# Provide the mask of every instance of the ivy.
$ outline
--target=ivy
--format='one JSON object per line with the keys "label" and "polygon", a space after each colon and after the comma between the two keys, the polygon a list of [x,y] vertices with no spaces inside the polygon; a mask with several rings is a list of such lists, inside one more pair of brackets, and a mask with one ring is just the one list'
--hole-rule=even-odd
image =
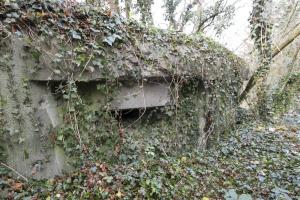
{"label": "ivy", "polygon": [[[272,25],[270,21],[270,10],[271,0],[253,0],[253,7],[250,19],[251,31],[251,37],[254,41],[255,50],[257,50],[259,59],[259,66],[251,77],[247,84],[245,89],[239,99],[244,100],[247,95],[257,82],[259,79],[261,82],[265,82],[266,76],[270,69],[270,65],[272,60],[272,40],[271,42]],[[264,84],[260,84],[257,90],[258,104],[257,102],[256,110],[258,110],[259,115],[261,118],[266,120],[270,113],[270,109],[267,105],[268,97],[266,93],[266,89]]]}
{"label": "ivy", "polygon": [[276,114],[281,114],[287,111],[290,107],[292,103],[292,99],[294,99],[296,95],[300,92],[300,86],[299,88],[300,82],[299,83],[300,78],[300,74],[298,73],[290,73],[285,77],[284,77],[280,83],[278,88],[273,92],[272,99],[273,110],[274,110]]}
{"label": "ivy", "polygon": [[[297,147],[299,140],[292,132],[297,126],[298,115],[285,120],[279,120],[275,123],[265,124],[258,122],[249,123],[242,125],[231,135],[222,135],[220,141],[216,142],[213,147],[202,152],[194,151],[172,157],[156,155],[142,159],[137,159],[128,165],[109,164],[101,161],[86,163],[77,171],[66,176],[48,180],[38,181],[33,181],[19,189],[9,189],[16,199],[21,199],[27,197],[33,198],[37,196],[41,198],[63,198],[107,199],[111,198],[132,199],[195,199],[248,199],[297,199],[299,195],[299,159]],[[10,185],[17,184],[11,180]],[[149,152],[154,150],[148,147]],[[291,125],[292,120],[296,126]]]}
{"label": "ivy", "polygon": [[[201,35],[192,37],[182,34],[152,28],[148,29],[134,21],[125,21],[117,16],[112,16],[103,11],[98,7],[87,5],[81,7],[77,6],[66,7],[63,3],[46,1],[17,1],[18,9],[11,3],[0,4],[1,16],[1,21],[4,25],[1,36],[7,39],[6,32],[10,33],[24,42],[26,64],[34,67],[29,70],[29,80],[41,80],[37,76],[45,71],[50,71],[51,76],[49,81],[56,80],[54,84],[59,84],[55,91],[57,99],[63,103],[59,109],[64,121],[54,134],[54,142],[63,148],[68,156],[74,161],[73,165],[80,166],[87,162],[101,159],[110,163],[134,163],[137,159],[150,158],[161,156],[177,155],[185,151],[190,151],[206,146],[209,138],[215,135],[220,136],[234,125],[235,111],[238,101],[238,95],[242,80],[240,74],[244,64],[242,60],[226,49],[209,39]],[[111,107],[111,102],[116,95],[116,88],[121,87],[122,82],[130,82],[142,86],[144,81],[156,76],[168,79],[170,83],[171,94],[176,100],[176,104],[162,108],[156,108],[150,111],[141,109],[141,114],[135,123],[129,124],[120,120],[119,111]],[[91,106],[88,98],[82,97],[80,93],[80,85],[90,81],[96,81],[98,91],[104,98],[103,102],[99,102],[96,109]],[[155,184],[151,182],[145,184],[153,189],[153,195],[158,192],[159,181],[154,180]],[[10,13],[16,12],[17,16]],[[200,122],[204,123],[203,127]]]}
{"label": "ivy", "polygon": [[267,6],[271,4],[271,0],[254,0],[253,3],[253,9],[251,15],[250,21],[251,29],[251,37],[254,41],[255,47],[258,51],[260,62],[264,67],[265,69],[262,70],[262,72],[268,70],[267,68],[271,61],[272,57],[272,46],[271,38],[272,28],[272,24],[270,23],[269,16],[270,8]]}

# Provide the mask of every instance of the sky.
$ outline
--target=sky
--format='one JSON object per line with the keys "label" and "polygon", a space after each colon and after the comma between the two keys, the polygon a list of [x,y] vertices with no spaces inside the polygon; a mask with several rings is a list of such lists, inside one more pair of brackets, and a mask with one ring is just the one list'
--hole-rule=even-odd
{"label": "sky", "polygon": [[[235,15],[233,19],[232,25],[222,33],[220,37],[216,37],[213,33],[207,33],[209,37],[211,37],[231,50],[238,54],[244,54],[245,48],[245,40],[247,40],[250,31],[249,28],[249,23],[248,21],[252,7],[252,0],[228,0],[228,4],[235,3],[236,10]],[[167,22],[165,22],[163,12],[164,14],[163,0],[154,0],[154,4],[152,8],[152,12],[154,20],[156,26],[160,28],[167,28]]]}
{"label": "sky", "polygon": [[[235,15],[233,19],[233,24],[228,29],[223,32],[220,38],[214,38],[231,50],[237,53],[238,54],[242,54],[245,50],[245,40],[247,40],[250,32],[249,21],[248,21],[252,7],[252,1],[248,0],[240,0],[236,5],[236,11]],[[233,0],[229,1],[233,2]]]}

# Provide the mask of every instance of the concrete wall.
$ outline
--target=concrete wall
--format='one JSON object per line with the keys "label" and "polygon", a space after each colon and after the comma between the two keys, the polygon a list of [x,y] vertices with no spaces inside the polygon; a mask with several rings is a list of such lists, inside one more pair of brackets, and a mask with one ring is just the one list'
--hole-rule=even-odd
{"label": "concrete wall", "polygon": [[30,66],[27,66],[23,58],[24,54],[23,41],[16,39],[1,42],[0,92],[4,113],[3,118],[5,126],[1,128],[5,138],[3,146],[5,146],[7,157],[6,162],[9,166],[18,171],[25,176],[37,178],[48,177],[52,177],[55,175],[60,174],[64,171],[68,171],[70,167],[67,163],[63,151],[55,145],[55,141],[51,140],[52,131],[57,127],[60,122],[58,114],[56,110],[57,106],[52,94],[48,90],[46,85],[42,85],[31,82],[27,79],[27,73]]}
{"label": "concrete wall", "polygon": [[[31,70],[35,67],[39,67],[24,49],[27,49],[22,40],[12,37],[11,39],[1,43],[1,51],[0,82],[1,108],[4,112],[3,119],[5,126],[1,127],[4,137],[2,145],[6,151],[7,159],[2,161],[26,177],[37,178],[48,178],[68,172],[72,170],[71,161],[65,154],[63,149],[56,145],[56,130],[63,125],[63,118],[62,113],[58,112],[67,104],[57,101],[57,94],[53,94],[51,83],[47,78],[51,73],[47,74],[44,70],[45,79],[41,80],[35,80]],[[129,84],[124,83],[123,86],[117,88],[115,92],[115,96],[110,109],[134,109],[146,107],[151,107],[171,105],[173,102],[170,94],[171,86],[167,81],[154,81],[153,83],[145,82],[141,85],[137,83]],[[90,101],[89,107],[91,111],[99,110],[105,99],[105,95],[100,93],[97,89],[97,85],[103,83],[95,81],[90,82],[86,81],[85,83],[79,83],[78,87],[79,93],[85,101]],[[47,59],[44,56],[43,60]]]}
{"label": "concrete wall", "polygon": [[[61,147],[57,145],[57,130],[64,126],[64,115],[63,110],[68,110],[68,102],[64,101],[61,93],[54,94],[57,86],[68,81],[67,77],[61,75],[57,80],[54,75],[61,73],[54,70],[48,54],[55,54],[56,43],[47,46],[47,53],[31,52],[24,40],[13,37],[1,42],[0,69],[0,83],[1,109],[4,113],[1,120],[5,123],[1,128],[4,140],[0,147],[4,147],[7,157],[3,162],[26,177],[37,178],[47,178],[69,172],[73,169],[72,165],[73,161]],[[151,73],[147,75],[145,79],[132,81],[124,79],[123,74],[115,74],[119,84],[110,94],[101,93],[96,87],[106,84],[102,75],[90,76],[88,72],[76,82],[79,97],[83,99],[90,113],[104,109],[113,110],[120,110],[170,106],[176,104],[180,87],[176,85],[174,80],[164,74]],[[205,128],[210,117],[207,115],[206,104],[212,104],[216,107],[220,106],[217,101],[209,102],[205,92],[204,82],[202,85],[195,88],[195,94],[187,94],[186,97],[195,107],[188,108],[182,116],[189,116],[193,112],[193,120],[197,119],[194,125],[184,127],[184,132],[176,135],[173,131],[167,131],[162,140],[168,141],[167,148],[175,148],[175,152],[190,143],[196,148],[205,146],[206,137]],[[233,108],[235,104],[230,98],[226,105],[221,105],[227,110],[222,113],[227,115],[229,109]],[[145,143],[153,139],[151,134],[143,136],[139,135],[133,138],[142,138]],[[227,119],[232,118],[230,114],[223,122],[222,130],[231,123]],[[109,107],[103,107],[108,97],[112,97]],[[131,127],[133,133],[140,134],[140,130]],[[86,124],[87,128],[93,124]],[[150,124],[147,129],[152,130]],[[50,70],[38,70],[36,69],[46,69]],[[84,133],[84,137],[89,135]],[[166,124],[163,126],[172,126]]]}

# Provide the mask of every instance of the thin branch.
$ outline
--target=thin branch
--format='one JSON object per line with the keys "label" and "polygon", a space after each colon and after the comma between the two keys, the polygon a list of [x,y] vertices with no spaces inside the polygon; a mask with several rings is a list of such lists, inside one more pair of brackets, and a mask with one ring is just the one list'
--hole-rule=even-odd
{"label": "thin branch", "polygon": [[292,19],[294,16],[296,12],[298,7],[299,1],[297,1],[294,5],[289,16],[289,18],[285,26],[284,31],[286,31],[290,24],[292,20]]}
{"label": "thin branch", "polygon": [[[227,0],[224,5],[223,2],[215,8],[214,9],[214,13],[211,15],[202,20],[198,26],[196,31],[197,33],[204,30],[205,29],[213,23],[216,17],[224,13],[226,13],[226,10]],[[210,21],[211,22],[207,24],[206,26],[205,24]],[[233,5],[237,2],[233,2],[235,3],[231,5]]]}
{"label": "thin branch", "polygon": [[0,162],[1,165],[7,168],[15,173],[22,178],[27,182],[28,182],[28,178],[27,178],[11,167],[7,165],[4,163]]}

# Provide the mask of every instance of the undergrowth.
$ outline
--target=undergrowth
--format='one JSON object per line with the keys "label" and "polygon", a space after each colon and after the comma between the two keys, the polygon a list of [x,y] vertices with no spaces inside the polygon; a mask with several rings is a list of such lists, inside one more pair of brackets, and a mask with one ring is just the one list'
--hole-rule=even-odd
{"label": "undergrowth", "polygon": [[[23,184],[19,187],[4,190],[8,196],[12,196],[16,199],[32,198],[45,199],[258,199],[299,199],[299,163],[299,138],[293,133],[299,131],[300,126],[289,126],[278,122],[274,124],[268,124],[254,123],[243,125],[235,132],[226,136],[222,136],[220,141],[215,143],[213,147],[201,152],[194,151],[176,156],[151,155],[142,159],[138,159],[130,164],[111,164],[101,161],[85,163],[80,169],[69,175],[41,181],[31,181],[27,184]],[[21,183],[17,180],[7,179],[3,182],[9,186],[15,186]]]}

